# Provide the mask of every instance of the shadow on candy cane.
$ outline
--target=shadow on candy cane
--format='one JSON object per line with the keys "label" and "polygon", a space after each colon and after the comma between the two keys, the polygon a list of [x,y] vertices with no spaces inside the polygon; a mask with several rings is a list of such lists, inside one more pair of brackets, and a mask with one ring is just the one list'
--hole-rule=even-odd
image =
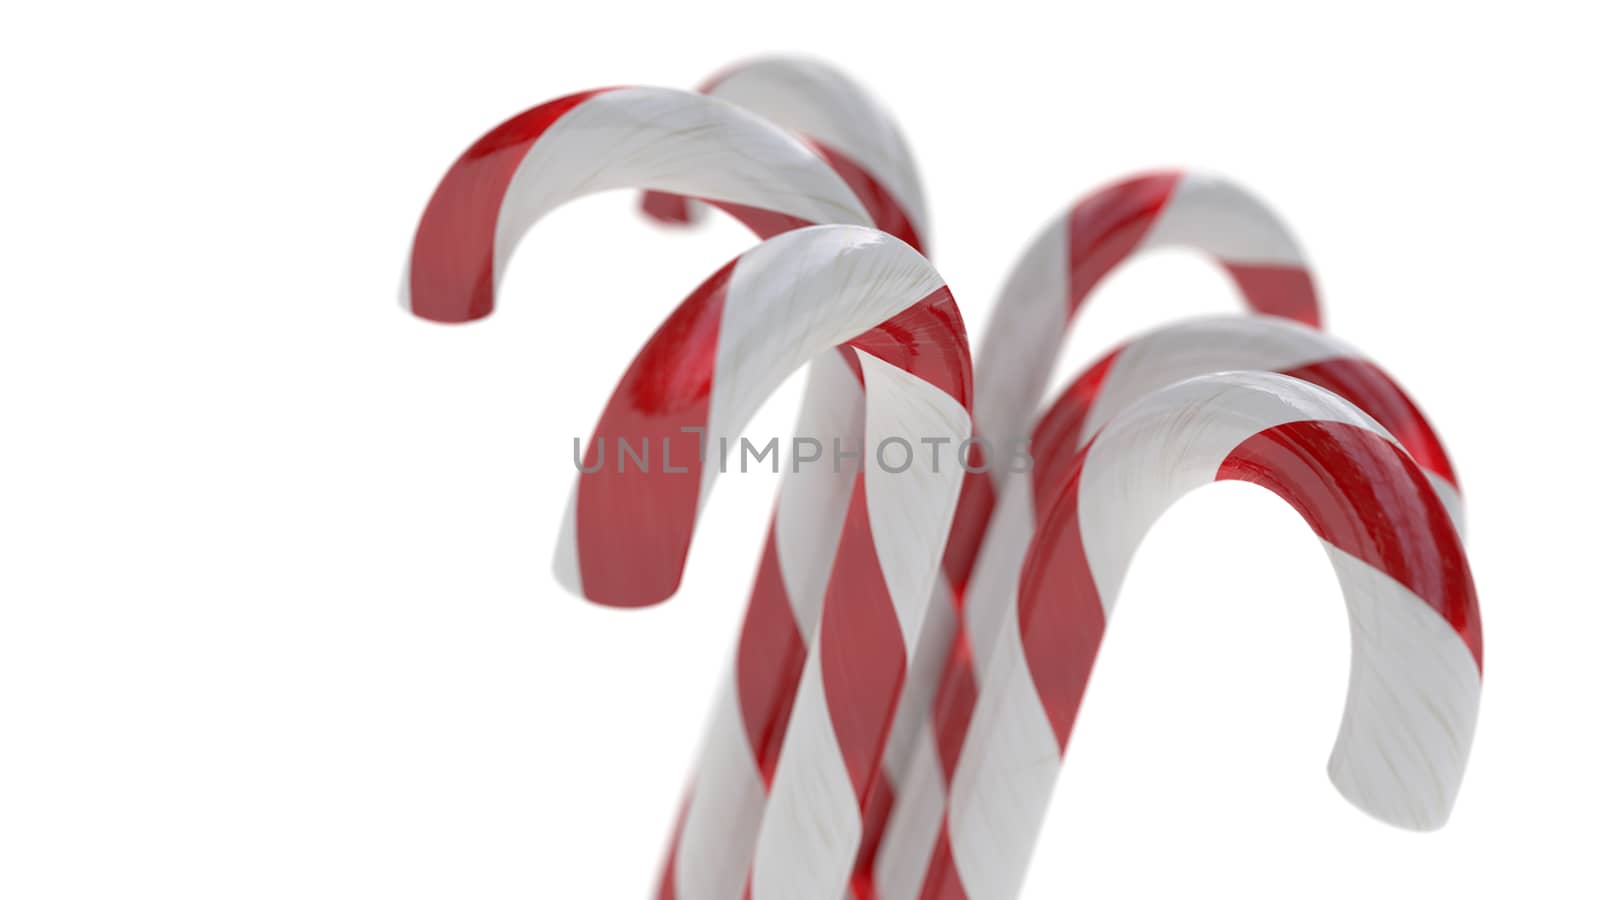
{"label": "shadow on candy cane", "polygon": [[[1272,211],[1241,188],[1219,177],[1193,172],[1155,172],[1129,177],[1097,189],[1074,203],[1036,237],[1007,279],[978,353],[975,407],[975,429],[998,447],[1024,436],[1043,397],[1051,371],[1076,319],[1096,286],[1113,270],[1147,250],[1173,247],[1198,251],[1227,270],[1252,311],[1315,325],[1320,321],[1316,293],[1302,255],[1286,227]],[[918,732],[927,716],[951,647],[961,648],[965,627],[955,601],[964,589],[980,546],[984,544],[996,503],[1012,473],[1006,458],[993,460],[986,474],[973,473],[966,478],[943,567],[947,582],[931,605],[926,640],[929,654],[914,661],[905,701],[893,732],[856,875],[864,886],[880,835],[903,788]]]}
{"label": "shadow on candy cane", "polygon": [[1024,558],[1051,489],[1062,482],[1080,450],[1110,418],[1151,392],[1188,378],[1234,369],[1271,370],[1319,385],[1353,403],[1387,429],[1415,459],[1460,530],[1462,504],[1453,469],[1443,446],[1418,408],[1392,378],[1346,343],[1292,321],[1268,317],[1221,316],[1190,320],[1151,331],[1090,364],[1041,418],[1033,430],[1034,469],[1009,481],[988,530],[964,599],[966,642],[959,653],[949,654],[930,713],[922,724],[901,794],[873,869],[881,900],[914,897],[938,832],[957,755],[965,739],[980,681],[1015,593]]}
{"label": "shadow on candy cane", "polygon": [[[790,134],[726,102],[680,91],[651,88],[616,88],[573,94],[528,110],[497,126],[466,151],[443,177],[418,226],[403,292],[404,304],[420,317],[442,322],[470,322],[493,312],[499,279],[514,249],[534,223],[561,204],[589,193],[618,188],[660,189],[700,198],[721,207],[764,237],[811,223],[867,224],[869,217],[843,179]],[[806,641],[814,630],[848,506],[854,473],[816,466],[787,474],[740,638],[738,665],[706,740],[707,749],[668,862],[667,877],[695,885],[689,896],[723,896],[712,884],[741,844],[751,845],[807,651]],[[854,446],[863,434],[860,365],[850,353],[823,355],[813,362],[797,433]],[[635,597],[624,584],[611,594],[609,602],[650,602],[661,586]],[[744,863],[734,863],[734,893],[742,886]]]}
{"label": "shadow on candy cane", "polygon": [[[704,82],[698,91],[733,103],[795,133],[828,162],[849,185],[872,216],[874,225],[927,253],[928,219],[923,190],[908,144],[886,109],[853,79],[827,63],[804,57],[773,56],[747,60],[723,70]],[[660,222],[682,224],[693,222],[693,204],[680,195],[648,191],[642,199],[643,212]]]}
{"label": "shadow on candy cane", "polygon": [[997,636],[952,783],[948,812],[926,870],[922,896],[1000,900],[1018,895],[1059,769],[1037,761],[1064,750],[1113,604],[1135,547],[1162,512],[1185,493],[1213,480],[1242,480],[1265,486],[1292,505],[1322,540],[1345,596],[1351,623],[1352,661],[1345,714],[1329,766],[1330,778],[1349,801],[1384,822],[1416,829],[1438,828],[1447,819],[1465,769],[1481,691],[1482,632],[1475,589],[1461,541],[1432,480],[1384,429],[1346,400],[1304,381],[1273,373],[1227,372],[1190,379],[1145,396],[1116,415],[1041,493],[1049,508],[1029,548],[1018,588]]}
{"label": "shadow on candy cane", "polygon": [[[963,326],[947,288],[925,259],[905,243],[872,229],[829,225],[782,234],[751,250],[708,280],[658,329],[618,385],[590,441],[576,488],[563,527],[555,566],[561,582],[591,600],[623,607],[666,600],[679,582],[697,517],[719,469],[716,455],[686,457],[681,473],[597,465],[600,439],[655,444],[688,434],[702,435],[708,449],[735,438],[758,406],[793,370],[839,346],[853,359],[864,387],[864,434],[868,448],[897,436],[916,446],[924,437],[959,443],[970,434],[970,364]],[[959,487],[960,467],[915,455],[904,472],[867,464],[855,478],[818,626],[771,783],[770,804],[760,783],[733,798],[696,786],[679,839],[704,851],[671,853],[661,895],[685,897],[739,896],[749,876],[758,824],[769,851],[756,862],[756,896],[765,896],[763,872],[791,883],[795,871],[819,875],[820,849],[792,832],[797,823],[814,835],[818,824],[837,841],[859,828],[860,814],[937,571]],[[750,761],[739,729],[718,727],[700,770],[701,778],[722,778]],[[853,850],[834,861],[840,892],[854,858]],[[719,717],[742,712],[731,691],[719,704]],[[752,619],[774,612],[753,606]]]}

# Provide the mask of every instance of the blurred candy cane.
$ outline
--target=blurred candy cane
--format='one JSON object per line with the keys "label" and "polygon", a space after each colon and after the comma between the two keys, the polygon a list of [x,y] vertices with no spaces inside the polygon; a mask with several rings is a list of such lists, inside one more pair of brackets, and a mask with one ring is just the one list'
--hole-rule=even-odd
{"label": "blurred candy cane", "polygon": [[943,567],[946,578],[928,616],[925,655],[913,661],[913,672],[885,760],[886,771],[867,828],[856,879],[865,884],[889,812],[899,801],[912,755],[930,750],[915,746],[953,646],[957,665],[965,663],[963,629],[955,599],[965,587],[998,499],[1014,467],[1014,443],[1024,437],[1043,396],[1053,365],[1074,320],[1094,288],[1109,272],[1146,249],[1184,247],[1212,257],[1227,270],[1254,311],[1317,325],[1319,314],[1311,277],[1291,235],[1273,212],[1240,188],[1216,177],[1190,172],[1160,172],[1131,177],[1099,189],[1075,203],[1037,237],[1009,276],[981,345],[975,401],[975,427],[994,458],[981,461],[988,472],[967,474]]}
{"label": "blurred candy cane", "polygon": [[[888,111],[859,84],[831,65],[813,59],[794,57],[763,57],[739,63],[706,80],[699,91],[733,103],[797,134],[822,156],[850,186],[871,215],[877,227],[926,252],[928,220],[921,181],[907,143]],[[666,224],[692,222],[692,205],[681,196],[651,191],[643,197],[643,211]]]}
{"label": "blurred candy cane", "polygon": [[1316,327],[1320,319],[1316,294],[1307,263],[1288,229],[1269,208],[1235,184],[1205,173],[1172,171],[1137,175],[1098,189],[1077,202],[1039,234],[1008,277],[978,354],[983,374],[975,401],[978,428],[998,440],[1023,435],[1042,399],[1056,358],[1072,323],[1095,286],[1118,265],[1144,250],[1182,246],[1211,257],[1228,272],[1253,312],[1289,318]]}
{"label": "blurred candy cane", "polygon": [[[697,517],[729,446],[756,408],[793,370],[843,344],[863,386],[864,472],[855,476],[816,640],[803,676],[765,819],[761,780],[729,801],[730,777],[748,767],[751,750],[737,726],[715,727],[661,895],[700,898],[741,895],[750,869],[750,848],[758,822],[791,823],[798,807],[816,804],[806,814],[830,835],[850,826],[844,815],[864,795],[882,745],[861,732],[886,729],[904,674],[905,646],[930,595],[959,487],[959,467],[947,456],[941,468],[920,444],[931,439],[954,447],[970,435],[970,365],[963,327],[948,290],[927,261],[910,246],[873,229],[832,225],[789,232],[754,248],[707,281],[662,325],[621,381],[593,434],[561,534],[556,565],[559,580],[591,600],[621,607],[663,601],[676,589]],[[815,849],[785,837],[776,865],[805,868]],[[741,714],[737,679],[720,703],[719,720]],[[656,467],[646,471],[616,450],[624,439]],[[768,651],[793,653],[786,636]]]}
{"label": "blurred candy cane", "polygon": [[1354,650],[1344,718],[1329,766],[1331,780],[1351,803],[1385,822],[1416,829],[1438,828],[1447,818],[1462,778],[1476,721],[1481,684],[1482,632],[1475,590],[1462,544],[1432,480],[1381,426],[1348,402],[1310,383],[1273,373],[1231,372],[1193,378],[1148,395],[1116,415],[1042,493],[1050,507],[1030,547],[1014,602],[1004,620],[955,772],[947,816],[920,897],[1009,900],[1020,888],[1059,770],[1038,761],[1064,751],[1112,605],[1135,549],[1157,517],[1179,497],[1212,480],[1243,480],[1265,486],[1290,502],[1322,540],[1347,601]]}
{"label": "blurred candy cane", "polygon": [[427,206],[416,233],[402,293],[405,305],[418,316],[439,322],[463,322],[485,317],[493,310],[498,283],[517,244],[534,223],[554,209],[583,195],[621,188],[655,188],[697,197],[728,211],[762,237],[813,223],[870,224],[869,217],[844,182],[799,141],[763,120],[732,105],[689,92],[647,87],[626,87],[581,92],[550,101],[503,122],[474,143],[448,170]]}
{"label": "blurred candy cane", "polygon": [[1228,316],[1192,320],[1157,329],[1107,354],[1076,379],[1041,418],[1033,430],[1033,469],[1010,480],[990,524],[966,592],[962,611],[966,639],[959,653],[949,654],[937,694],[918,741],[873,872],[882,900],[915,897],[936,840],[957,756],[964,740],[996,637],[1015,599],[1020,572],[1043,506],[1082,448],[1109,419],[1147,394],[1179,381],[1228,369],[1273,370],[1324,387],[1354,404],[1388,430],[1417,462],[1460,530],[1461,500],[1451,463],[1434,431],[1408,396],[1387,374],[1340,340],[1286,319]]}

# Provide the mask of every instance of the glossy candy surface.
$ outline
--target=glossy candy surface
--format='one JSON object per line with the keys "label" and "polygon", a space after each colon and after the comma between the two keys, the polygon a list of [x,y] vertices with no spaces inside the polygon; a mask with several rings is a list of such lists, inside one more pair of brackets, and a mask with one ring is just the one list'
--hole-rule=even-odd
{"label": "glossy candy surface", "polygon": [[1475,727],[1481,682],[1482,634],[1475,589],[1457,531],[1430,477],[1388,433],[1348,402],[1302,380],[1260,372],[1230,372],[1190,379],[1148,395],[1121,412],[1043,490],[1049,508],[1028,551],[1015,599],[999,631],[952,781],[948,812],[925,872],[924,896],[995,900],[1017,896],[1057,772],[1028,762],[1045,753],[1064,751],[1106,622],[1134,550],[1160,513],[1190,490],[1216,480],[1244,480],[1267,487],[1293,506],[1323,542],[1346,599],[1353,643],[1349,696],[1328,774],[1353,804],[1389,823],[1422,830],[1442,826],[1455,799]]}
{"label": "glossy candy surface", "polygon": [[964,642],[959,652],[947,654],[940,685],[905,777],[901,800],[875,862],[874,879],[883,898],[905,896],[906,885],[917,883],[938,835],[937,812],[944,810],[958,753],[966,736],[984,671],[1015,592],[1025,556],[1050,497],[1081,450],[1113,415],[1150,393],[1178,381],[1214,372],[1242,369],[1277,371],[1329,389],[1376,418],[1416,460],[1459,526],[1461,502],[1452,467],[1439,439],[1414,403],[1389,376],[1347,344],[1304,325],[1276,317],[1222,316],[1185,321],[1154,330],[1111,352],[1086,368],[1037,422],[1032,433],[1033,469],[1010,480],[990,524],[963,602]]}

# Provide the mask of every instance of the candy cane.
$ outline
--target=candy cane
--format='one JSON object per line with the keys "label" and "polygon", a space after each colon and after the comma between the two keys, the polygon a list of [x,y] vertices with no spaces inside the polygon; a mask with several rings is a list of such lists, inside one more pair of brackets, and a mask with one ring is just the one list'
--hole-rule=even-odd
{"label": "candy cane", "polygon": [[[928,220],[921,182],[907,143],[888,111],[861,86],[833,66],[810,58],[768,57],[746,61],[716,74],[700,87],[701,92],[733,103],[798,134],[848,183],[870,213],[876,226],[927,252]],[[643,210],[664,224],[692,222],[692,205],[680,196],[652,191],[643,197]]]}
{"label": "candy cane", "polygon": [[1229,316],[1191,320],[1155,330],[1106,355],[1073,381],[1033,430],[1033,469],[1009,481],[991,522],[964,598],[965,646],[947,659],[938,694],[919,738],[875,865],[874,878],[883,900],[914,897],[935,842],[957,755],[965,739],[980,681],[1011,603],[1042,505],[1084,444],[1114,415],[1155,390],[1184,379],[1225,370],[1252,369],[1276,371],[1324,387],[1356,405],[1394,435],[1417,462],[1455,522],[1461,522],[1461,500],[1451,463],[1434,431],[1411,400],[1388,375],[1349,346],[1321,332],[1282,318]]}
{"label": "candy cane", "polygon": [[[560,205],[587,193],[621,187],[658,188],[710,200],[764,235],[813,222],[867,223],[869,218],[843,180],[793,136],[730,103],[684,92],[646,87],[581,92],[541,105],[500,124],[467,150],[440,182],[417,231],[403,296],[414,313],[437,321],[458,322],[481,318],[493,310],[500,275],[520,239],[538,219]],[[681,881],[685,897],[729,896],[715,881],[731,871],[735,895],[741,886],[770,777],[848,507],[853,471],[814,466],[787,474],[743,626],[734,676],[721,695],[689,801],[673,839],[664,879],[667,891]],[[862,388],[853,354],[832,354],[814,361],[798,432],[853,446],[862,434]]]}
{"label": "candy cane", "polygon": [[997,900],[1017,896],[1059,770],[1038,761],[1064,751],[1105,626],[1134,549],[1160,514],[1176,499],[1211,480],[1243,480],[1267,487],[1293,505],[1323,542],[1346,599],[1353,642],[1349,695],[1328,773],[1347,800],[1385,822],[1417,829],[1438,828],[1448,817],[1466,765],[1481,689],[1482,633],[1475,590],[1462,544],[1432,480],[1382,427],[1351,404],[1307,382],[1273,373],[1231,372],[1190,379],[1148,395],[1112,418],[1044,492],[1051,507],[1030,547],[1015,599],[1001,628],[956,769],[946,820],[920,896]]}
{"label": "candy cane", "polygon": [[405,305],[418,316],[439,322],[461,322],[481,318],[493,311],[497,286],[516,244],[539,218],[578,196],[619,188],[656,188],[697,197],[725,209],[764,238],[803,225],[826,223],[870,225],[869,217],[844,182],[797,140],[761,119],[730,104],[688,92],[643,87],[583,91],[545,103],[501,123],[468,148],[441,179],[417,230],[402,292]]}
{"label": "candy cane", "polygon": [[[584,456],[583,468],[562,529],[556,567],[561,582],[592,600],[624,607],[664,600],[676,588],[699,510],[718,472],[722,449],[788,374],[834,346],[847,345],[863,385],[866,452],[893,440],[962,442],[969,434],[970,368],[963,328],[947,288],[925,259],[909,246],[873,229],[836,226],[803,229],[774,238],[748,252],[700,287],[645,346],[612,396]],[[948,458],[937,472],[924,456],[900,473],[870,464],[856,477],[819,632],[789,725],[786,752],[774,778],[773,816],[798,802],[838,797],[825,791],[813,797],[783,774],[807,762],[871,774],[854,761],[864,753],[843,716],[870,717],[897,698],[907,639],[932,588],[959,485],[959,470]],[[698,782],[663,888],[665,897],[738,897],[750,870],[749,850],[765,792],[758,782],[733,808]],[[700,777],[711,780],[750,765],[741,730],[717,728],[712,736],[735,740],[708,748]],[[602,447],[622,440],[655,455],[661,465],[647,473],[614,452],[608,462]],[[870,654],[841,661],[839,641],[867,641]],[[787,638],[767,649],[792,654]],[[844,680],[836,667],[847,664],[855,680]],[[715,817],[717,811],[736,814],[737,823]],[[690,441],[709,450],[703,462]],[[852,791],[848,778],[830,786]]]}
{"label": "candy cane", "polygon": [[976,429],[997,457],[983,461],[988,473],[967,475],[944,562],[946,580],[929,613],[924,655],[913,661],[913,672],[885,760],[886,771],[863,844],[858,880],[869,880],[871,861],[891,809],[900,802],[912,756],[929,750],[917,746],[918,735],[927,717],[951,646],[961,646],[963,628],[953,598],[963,590],[1001,492],[1014,464],[1009,444],[1023,436],[1043,396],[1052,366],[1075,318],[1096,285],[1113,269],[1145,250],[1180,246],[1211,256],[1229,272],[1252,310],[1316,324],[1319,316],[1312,280],[1293,238],[1273,212],[1236,185],[1205,174],[1169,172],[1135,176],[1097,190],[1072,205],[1033,242],[1006,282],[979,354],[975,402]]}
{"label": "candy cane", "polygon": [[981,376],[975,401],[978,428],[999,440],[1022,435],[1033,418],[1070,325],[1092,291],[1111,270],[1141,251],[1166,247],[1185,247],[1211,257],[1226,270],[1253,311],[1317,325],[1320,318],[1315,290],[1306,262],[1288,229],[1270,209],[1238,186],[1215,176],[1193,172],[1158,172],[1131,177],[1099,189],[1078,201],[1036,237],[1008,278],[978,353]]}

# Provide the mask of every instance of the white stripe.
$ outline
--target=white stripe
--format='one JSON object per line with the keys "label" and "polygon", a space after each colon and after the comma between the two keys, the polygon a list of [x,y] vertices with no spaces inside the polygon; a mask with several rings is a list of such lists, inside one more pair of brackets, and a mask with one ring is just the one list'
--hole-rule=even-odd
{"label": "white stripe", "polygon": [[812,359],[800,418],[794,436],[815,439],[821,443],[822,460],[790,466],[784,475],[775,518],[776,551],[785,591],[803,640],[809,644],[820,613],[854,484],[857,460],[841,459],[837,473],[834,467],[834,439],[851,453],[862,442],[865,410],[862,386],[839,352],[825,352]]}
{"label": "white stripe", "polygon": [[579,557],[576,522],[578,490],[575,484],[569,495],[558,536],[553,565],[554,576],[559,584],[577,596],[584,596]]}
{"label": "white stripe", "polygon": [[796,138],[762,119],[731,104],[690,92],[644,87],[606,91],[580,103],[554,122],[528,150],[506,189],[496,226],[494,278],[497,285],[510,257],[526,231],[547,212],[577,197],[612,189],[635,188],[665,191],[769,209],[816,223],[870,224],[869,217],[844,181]]}
{"label": "white stripe", "polygon": [[1079,436],[1080,448],[1115,414],[1152,391],[1187,378],[1227,370],[1281,370],[1295,368],[1334,358],[1362,358],[1352,347],[1315,329],[1283,319],[1237,315],[1199,318],[1160,328],[1134,339],[1121,350],[1104,379]]}
{"label": "white stripe", "polygon": [[974,661],[974,675],[981,680],[991,659],[1005,615],[1015,604],[1018,577],[1035,531],[1034,485],[1032,473],[1011,479],[1003,491],[975,561],[964,600],[965,623]]}
{"label": "white stripe", "polygon": [[936,589],[927,609],[920,638],[914,644],[916,651],[910,658],[905,685],[885,749],[883,771],[899,803],[903,783],[917,743],[926,725],[928,712],[935,699],[946,660],[956,632],[957,618],[952,588],[941,572],[936,582]]}
{"label": "white stripe", "polygon": [[1444,618],[1408,589],[1380,570],[1324,542],[1347,601],[1353,639],[1349,689],[1344,716],[1328,769],[1331,780],[1351,803],[1384,822],[1423,831],[1440,827],[1447,821],[1463,776],[1475,728],[1481,688],[1480,672],[1468,648]]}
{"label": "white stripe", "polygon": [[949,457],[940,463],[923,439],[943,440],[947,449],[958,445],[970,435],[971,422],[961,402],[933,385],[866,352],[857,349],[866,385],[866,453],[864,478],[868,516],[876,554],[909,657],[917,646],[923,620],[939,578],[940,566],[965,471]]}
{"label": "white stripe", "polygon": [[880,900],[917,900],[943,822],[946,802],[942,770],[932,729],[920,728],[910,758],[901,779],[882,842],[873,864],[873,882]]}
{"label": "white stripe", "polygon": [[909,146],[886,109],[844,73],[816,60],[790,57],[772,57],[747,62],[725,75],[708,91],[709,95],[727,100],[800,134],[813,137],[850,156],[888,190],[922,237],[926,240],[928,219],[922,187]]}
{"label": "white stripe", "polygon": [[1466,535],[1465,509],[1462,497],[1456,486],[1442,476],[1431,471],[1423,470],[1425,474],[1443,503],[1458,533],[1464,542]]}
{"label": "white stripe", "polygon": [[[717,448],[724,437],[733,445],[752,414],[793,371],[824,352],[875,327],[944,286],[931,264],[910,246],[875,229],[840,226],[822,226],[789,231],[757,246],[739,258],[729,282],[718,338],[716,366],[706,433],[707,448]],[[700,499],[702,507],[715,479],[716,467],[709,467],[702,476]]]}
{"label": "white stripe", "polygon": [[854,854],[862,832],[854,789],[840,752],[826,702],[819,654],[813,653],[808,656],[775,775],[772,794],[757,837],[752,884],[753,900],[812,900],[842,897],[849,881]]}
{"label": "white stripe", "polygon": [[1140,245],[1141,249],[1176,246],[1200,250],[1221,260],[1234,262],[1305,267],[1304,257],[1286,226],[1271,209],[1236,184],[1206,173],[1185,172]]}
{"label": "white stripe", "polygon": [[1058,776],[1060,756],[1054,733],[1041,705],[1024,657],[1015,606],[1011,606],[1001,629],[1000,638],[976,705],[952,783],[948,817],[951,851],[969,900],[1011,900],[1018,894]]}
{"label": "white stripe", "polygon": [[1147,530],[1175,499],[1195,487],[1212,482],[1220,465],[1239,444],[1256,433],[1288,422],[1316,419],[1348,422],[1387,436],[1387,432],[1351,404],[1318,387],[1285,376],[1256,372],[1229,372],[1184,381],[1150,395],[1114,418],[1088,449],[1078,489],[1084,548],[1097,590],[1109,616],[1130,559]]}
{"label": "white stripe", "polygon": [[[1037,236],[1007,279],[982,340],[976,363],[974,414],[977,432],[1000,448],[1012,441],[1027,438],[1031,422],[1047,387],[1053,366],[1067,331],[1068,280],[1066,219],[1058,217]],[[996,466],[989,470],[997,491],[1009,475],[1007,466]]]}
{"label": "white stripe", "polygon": [[700,756],[675,860],[676,897],[709,900],[739,900],[742,896],[766,799],[766,786],[748,743],[736,692],[737,677],[730,677],[721,690]]}

